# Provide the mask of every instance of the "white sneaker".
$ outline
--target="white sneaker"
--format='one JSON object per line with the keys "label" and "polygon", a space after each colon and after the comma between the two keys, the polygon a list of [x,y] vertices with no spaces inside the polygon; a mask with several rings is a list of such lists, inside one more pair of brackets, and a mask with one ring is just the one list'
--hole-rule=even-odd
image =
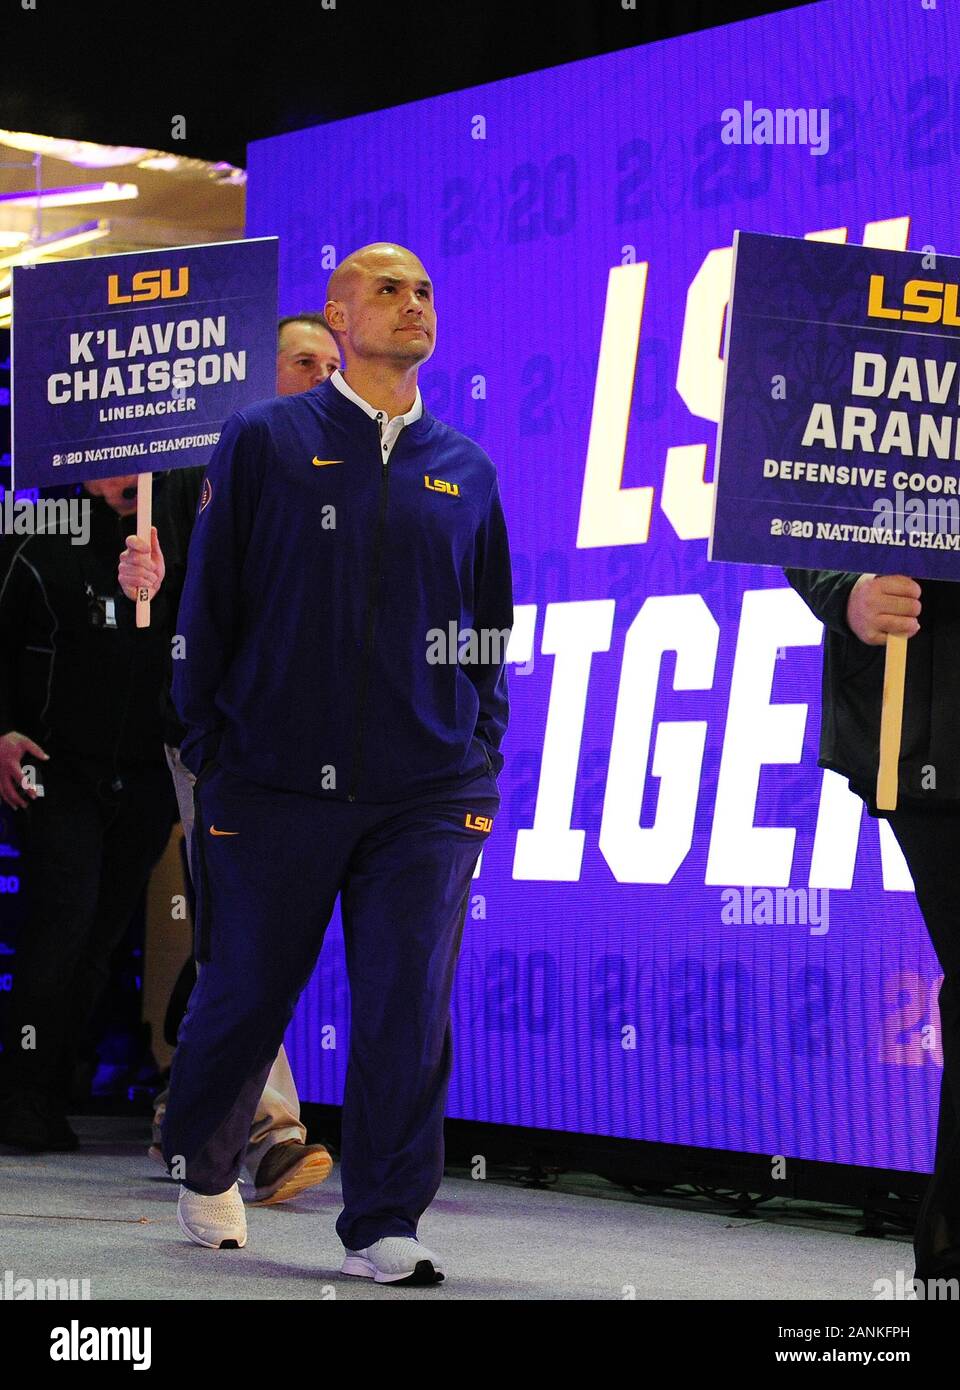
{"label": "white sneaker", "polygon": [[204,1247],[218,1249],[243,1248],[247,1239],[246,1216],[238,1184],[221,1194],[207,1195],[196,1193],[181,1185],[177,1212],[179,1227],[192,1241]]}
{"label": "white sneaker", "polygon": [[380,1283],[398,1282],[413,1285],[432,1285],[442,1281],[444,1276],[438,1256],[424,1246],[414,1237],[386,1237],[361,1250],[346,1250],[340,1273],[366,1278],[371,1278]]}

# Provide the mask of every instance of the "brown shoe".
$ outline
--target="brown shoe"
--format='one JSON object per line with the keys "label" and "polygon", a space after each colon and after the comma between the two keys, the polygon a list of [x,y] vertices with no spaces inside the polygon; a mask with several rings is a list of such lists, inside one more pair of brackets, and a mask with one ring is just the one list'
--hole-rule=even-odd
{"label": "brown shoe", "polygon": [[272,1205],[293,1198],[303,1191],[324,1182],[332,1170],[333,1160],[323,1144],[305,1145],[296,1140],[287,1140],[271,1146],[258,1166],[255,1190],[249,1201],[249,1205]]}

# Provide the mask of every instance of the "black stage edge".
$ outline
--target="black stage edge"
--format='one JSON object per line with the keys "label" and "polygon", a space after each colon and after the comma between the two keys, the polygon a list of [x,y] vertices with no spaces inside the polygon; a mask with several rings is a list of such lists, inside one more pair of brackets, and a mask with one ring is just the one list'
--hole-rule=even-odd
{"label": "black stage edge", "polygon": [[[446,1166],[469,1169],[481,1155],[490,1177],[499,1169],[527,1169],[532,1181],[558,1171],[592,1173],[639,1196],[667,1196],[666,1188],[689,1187],[742,1195],[742,1208],[747,1211],[761,1201],[780,1198],[848,1206],[864,1213],[864,1228],[859,1234],[879,1236],[887,1229],[912,1230],[918,1202],[929,1178],[927,1174],[787,1158],[783,1179],[773,1180],[771,1156],[576,1133],[449,1119],[445,1122]],[[342,1110],[337,1106],[303,1102],[300,1112],[311,1142],[323,1142],[339,1153]]]}
{"label": "black stage edge", "polygon": [[[519,1178],[529,1185],[548,1185],[558,1173],[580,1173],[598,1176],[638,1197],[679,1199],[686,1195],[677,1188],[695,1189],[698,1198],[715,1194],[724,1204],[745,1213],[763,1202],[777,1198],[850,1207],[864,1214],[864,1226],[858,1234],[880,1236],[887,1230],[912,1231],[916,1210],[929,1178],[929,1174],[799,1159],[786,1155],[784,1177],[773,1180],[771,1155],[625,1139],[591,1134],[451,1119],[444,1122],[447,1169],[471,1169],[479,1156],[484,1159],[488,1176]],[[324,1142],[338,1158],[341,1145],[341,1107],[302,1101],[301,1117],[308,1130],[308,1143]],[[128,1099],[95,1097],[71,1112],[103,1116],[143,1116],[146,1121],[153,1110],[145,1103],[131,1105]]]}

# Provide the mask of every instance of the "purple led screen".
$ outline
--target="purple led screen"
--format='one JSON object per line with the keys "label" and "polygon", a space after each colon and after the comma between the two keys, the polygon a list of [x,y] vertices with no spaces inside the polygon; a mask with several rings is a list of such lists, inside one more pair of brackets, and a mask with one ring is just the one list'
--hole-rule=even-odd
{"label": "purple led screen", "polygon": [[[501,782],[502,808],[475,879],[454,998],[455,1061],[448,1112],[452,1117],[906,1170],[929,1170],[941,1069],[936,995],[940,973],[892,835],[865,814],[842,780],[816,767],[822,629],[775,568],[707,562],[713,459],[721,396],[724,319],[735,229],[890,247],[957,251],[960,88],[949,57],[960,47],[960,20],[949,7],[839,0],[579,63],[255,143],[249,151],[248,236],[280,236],[280,313],[322,308],[329,269],[350,250],[374,240],[399,241],[419,254],[436,285],[438,348],[419,378],[428,408],[476,439],[497,463],[514,553],[516,625],[510,651],[513,712]],[[349,1005],[338,919],[287,1037],[303,1099],[339,1103],[347,1064]],[[803,109],[805,143],[758,143],[765,116]]]}

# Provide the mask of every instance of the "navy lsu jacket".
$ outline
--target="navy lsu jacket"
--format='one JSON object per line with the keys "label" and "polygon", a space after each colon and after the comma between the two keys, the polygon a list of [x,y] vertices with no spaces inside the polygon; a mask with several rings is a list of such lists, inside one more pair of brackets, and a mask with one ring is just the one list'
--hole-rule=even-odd
{"label": "navy lsu jacket", "polygon": [[379,423],[327,381],[306,392],[258,403],[228,418],[207,469],[190,546],[177,627],[172,698],[187,729],[180,756],[195,775],[215,756],[223,768],[256,783],[336,800],[389,803],[503,765],[500,744],[509,718],[504,646],[513,618],[509,547],[494,464],[476,444],[426,411],[401,431],[383,464]]}

